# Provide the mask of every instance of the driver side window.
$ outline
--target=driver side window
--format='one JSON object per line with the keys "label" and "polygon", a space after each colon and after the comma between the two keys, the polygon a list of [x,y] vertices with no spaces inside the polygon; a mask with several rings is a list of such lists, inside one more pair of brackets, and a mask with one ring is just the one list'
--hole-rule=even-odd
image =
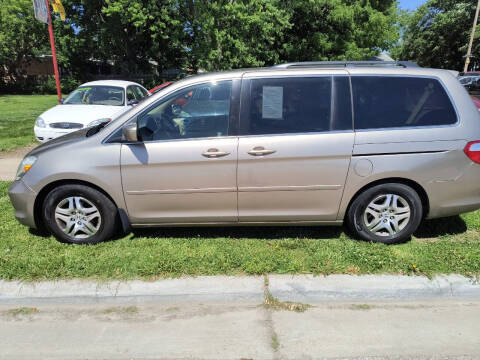
{"label": "driver side window", "polygon": [[221,82],[211,82],[193,86],[176,92],[161,101],[147,112],[139,116],[137,125],[139,138],[144,141],[197,138],[224,136],[228,135],[230,104],[232,81],[223,81]]}

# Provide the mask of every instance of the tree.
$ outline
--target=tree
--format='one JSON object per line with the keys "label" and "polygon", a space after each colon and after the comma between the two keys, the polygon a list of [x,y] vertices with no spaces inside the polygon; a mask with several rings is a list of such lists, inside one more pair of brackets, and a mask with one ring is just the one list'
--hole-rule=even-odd
{"label": "tree", "polygon": [[[414,12],[406,16],[403,40],[394,52],[396,58],[415,61],[422,66],[461,70],[465,61],[464,57],[466,53],[477,0],[429,0],[426,4],[420,7]],[[478,41],[472,50],[473,55],[480,56],[480,47]]]}
{"label": "tree", "polygon": [[288,13],[279,7],[280,2],[275,0],[259,0],[237,1],[230,0],[204,1],[189,0],[182,2],[181,11],[187,34],[186,42],[188,49],[187,54],[191,67],[195,70],[201,68],[207,70],[226,70],[234,68],[263,66],[279,62],[281,58],[281,50],[284,39],[284,33],[292,26],[289,22]]}
{"label": "tree", "polygon": [[4,0],[0,0],[0,79],[8,77],[16,78],[22,74],[23,65],[27,64],[37,55],[44,53],[49,50],[47,29],[46,25],[38,21],[34,17],[33,8],[31,0],[18,0],[14,1]]}
{"label": "tree", "polygon": [[395,0],[287,0],[281,3],[290,16],[291,27],[286,34],[286,43],[284,47],[284,56],[287,61],[332,60],[362,60],[377,54],[382,50],[386,50],[398,40],[399,33],[395,23],[397,19],[397,4]]}

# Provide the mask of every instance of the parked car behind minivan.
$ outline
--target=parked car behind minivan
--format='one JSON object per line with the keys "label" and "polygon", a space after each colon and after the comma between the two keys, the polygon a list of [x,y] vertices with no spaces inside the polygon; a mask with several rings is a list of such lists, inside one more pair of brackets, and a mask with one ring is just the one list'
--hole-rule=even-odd
{"label": "parked car behind minivan", "polygon": [[365,62],[335,63],[314,62],[286,64],[274,67],[200,75],[176,82],[109,124],[81,130],[37,147],[26,156],[9,191],[17,219],[29,227],[45,227],[61,241],[80,244],[100,242],[109,238],[120,228],[160,226],[236,225],[339,225],[346,223],[359,239],[391,244],[406,240],[418,227],[422,220],[454,215],[480,208],[480,120],[478,112],[465,89],[448,71],[421,68],[408,63]]}
{"label": "parked car behind minivan", "polygon": [[93,81],[81,85],[68,95],[66,99],[62,100],[62,104],[54,106],[40,115],[36,120],[34,127],[34,131],[36,138],[39,142],[45,142],[55,138],[78,130],[86,127],[90,127],[105,122],[109,122],[114,118],[127,111],[150,94],[145,88],[138,84],[133,82],[118,80],[106,80],[102,81]]}

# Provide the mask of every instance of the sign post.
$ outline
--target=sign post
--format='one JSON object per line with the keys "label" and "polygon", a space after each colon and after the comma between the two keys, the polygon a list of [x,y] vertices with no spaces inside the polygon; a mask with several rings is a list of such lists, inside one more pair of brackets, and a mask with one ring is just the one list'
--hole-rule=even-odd
{"label": "sign post", "polygon": [[[40,21],[48,24],[49,36],[51,48],[53,64],[56,83],[57,94],[59,103],[61,102],[62,97],[61,93],[58,66],[56,55],[56,51],[55,46],[53,30],[51,15],[50,6],[50,0],[33,0],[35,18]],[[58,0],[54,0],[56,4],[57,1]]]}
{"label": "sign post", "polygon": [[56,83],[57,95],[59,103],[61,103],[62,96],[61,92],[59,74],[57,61],[56,54],[55,44],[54,40],[53,27],[51,17],[51,13],[49,4],[49,0],[44,0],[46,1],[48,17],[48,26],[50,42],[53,62],[54,71]]}

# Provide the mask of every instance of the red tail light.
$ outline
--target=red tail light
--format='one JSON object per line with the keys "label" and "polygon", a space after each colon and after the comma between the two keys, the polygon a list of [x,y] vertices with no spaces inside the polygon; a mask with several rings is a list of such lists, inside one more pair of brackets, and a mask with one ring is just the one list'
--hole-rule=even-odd
{"label": "red tail light", "polygon": [[474,162],[478,164],[480,164],[480,141],[472,141],[468,143],[464,149],[465,154]]}

